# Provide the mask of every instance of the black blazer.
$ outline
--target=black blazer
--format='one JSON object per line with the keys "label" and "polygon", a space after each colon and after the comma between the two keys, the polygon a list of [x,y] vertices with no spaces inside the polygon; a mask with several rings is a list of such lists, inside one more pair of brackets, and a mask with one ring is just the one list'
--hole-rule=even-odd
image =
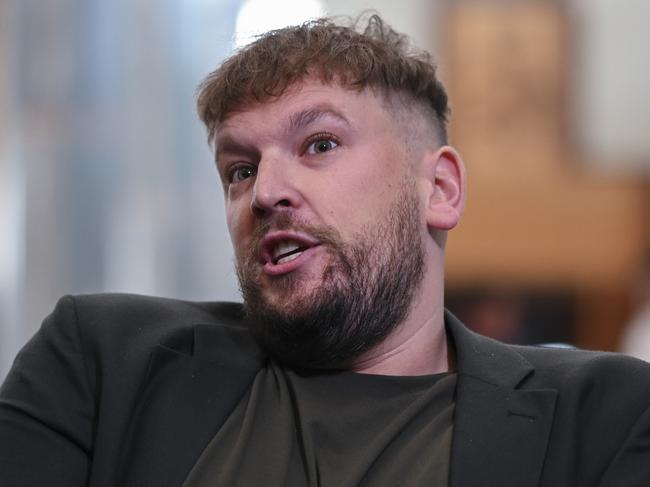
{"label": "black blazer", "polygon": [[[195,303],[128,295],[64,297],[20,354],[0,391],[0,486],[114,486],[153,487],[181,485],[203,450],[236,405],[266,359],[243,326],[241,305],[231,303]],[[445,323],[456,348],[458,376],[450,470],[450,487],[496,486],[601,487],[650,486],[650,364],[615,354],[509,346],[472,333],[448,313]]]}

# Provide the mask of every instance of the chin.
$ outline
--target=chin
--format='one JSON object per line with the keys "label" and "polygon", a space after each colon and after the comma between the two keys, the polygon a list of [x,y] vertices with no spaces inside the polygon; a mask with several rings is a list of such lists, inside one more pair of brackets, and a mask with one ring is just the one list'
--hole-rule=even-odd
{"label": "chin", "polygon": [[291,284],[283,283],[271,283],[268,289],[263,292],[263,297],[269,307],[275,309],[277,313],[293,314],[297,314],[309,307],[313,303],[314,293],[322,283],[310,281],[304,282],[292,282]]}

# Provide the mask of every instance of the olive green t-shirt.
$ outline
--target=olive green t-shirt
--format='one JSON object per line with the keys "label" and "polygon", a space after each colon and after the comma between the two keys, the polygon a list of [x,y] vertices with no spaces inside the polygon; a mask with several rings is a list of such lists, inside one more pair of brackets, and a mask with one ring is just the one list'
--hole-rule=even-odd
{"label": "olive green t-shirt", "polygon": [[379,487],[447,486],[456,376],[450,373],[405,377],[372,375],[347,372],[317,373],[298,372],[271,362],[256,375],[251,387],[206,448],[184,483],[184,487]]}

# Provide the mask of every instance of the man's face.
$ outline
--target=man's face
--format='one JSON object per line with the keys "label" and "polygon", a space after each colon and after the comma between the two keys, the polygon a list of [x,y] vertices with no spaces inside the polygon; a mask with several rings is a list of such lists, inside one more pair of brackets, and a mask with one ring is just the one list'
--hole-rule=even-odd
{"label": "man's face", "polygon": [[275,357],[299,366],[333,366],[349,361],[389,333],[406,316],[414,292],[422,279],[422,239],[427,230],[420,210],[404,138],[379,97],[368,90],[359,92],[310,80],[293,87],[277,100],[252,106],[231,115],[217,128],[217,165],[225,189],[227,220],[235,250],[239,277],[247,308],[253,319],[253,331]]}

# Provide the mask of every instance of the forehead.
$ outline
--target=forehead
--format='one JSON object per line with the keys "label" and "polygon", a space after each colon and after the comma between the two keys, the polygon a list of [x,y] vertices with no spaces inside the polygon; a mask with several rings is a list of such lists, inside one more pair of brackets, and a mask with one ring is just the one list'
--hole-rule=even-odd
{"label": "forehead", "polygon": [[263,102],[249,104],[230,114],[216,128],[216,138],[217,146],[224,135],[229,135],[233,132],[248,131],[254,127],[264,127],[289,131],[305,127],[316,121],[325,120],[342,123],[352,127],[361,128],[370,122],[389,121],[389,116],[382,96],[367,88],[359,90],[347,88],[337,84],[325,84],[319,81],[308,79],[292,85],[279,96]]}

